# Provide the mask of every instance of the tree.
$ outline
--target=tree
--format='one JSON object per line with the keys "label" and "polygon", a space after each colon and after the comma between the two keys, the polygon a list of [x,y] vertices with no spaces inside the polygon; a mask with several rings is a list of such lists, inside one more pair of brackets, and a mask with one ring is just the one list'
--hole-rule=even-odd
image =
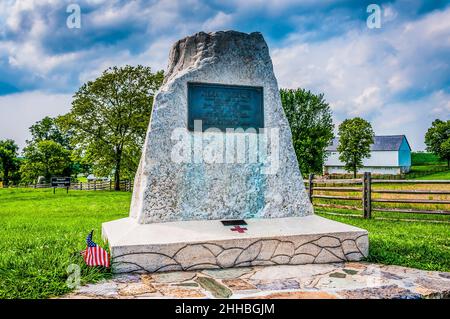
{"label": "tree", "polygon": [[444,121],[436,119],[428,130],[425,136],[425,143],[427,146],[427,150],[437,155],[442,159],[447,161],[447,166],[450,167],[450,120]]}
{"label": "tree", "polygon": [[24,153],[25,159],[20,169],[23,182],[33,182],[40,176],[44,176],[48,182],[52,176],[70,175],[70,167],[71,163],[70,156],[70,151],[65,148],[60,144],[51,140],[45,140],[30,144],[24,148]]}
{"label": "tree", "polygon": [[357,170],[363,166],[363,158],[370,158],[370,147],[374,140],[374,133],[370,123],[361,118],[357,117],[352,119],[347,119],[339,125],[338,133],[339,137],[339,144],[337,149],[339,153],[339,160],[346,164],[344,168],[349,172],[353,171],[354,178],[356,178]]}
{"label": "tree", "polygon": [[301,171],[305,174],[316,172],[317,173],[322,172],[322,170],[326,154],[325,150],[330,143],[334,136],[333,132],[334,128],[330,106],[324,99],[323,94],[316,95],[303,89],[281,89],[280,92],[282,104],[291,128],[293,143]]}
{"label": "tree", "polygon": [[72,130],[72,143],[76,151],[91,161],[95,172],[102,175],[108,175],[114,172],[115,190],[119,190],[124,163],[133,166],[126,167],[126,170],[136,172],[138,160],[127,158],[131,155],[140,157],[140,151],[143,144],[151,113],[154,95],[161,85],[163,80],[163,71],[152,73],[150,67],[139,66],[135,67],[131,66],[109,68],[96,80],[87,82],[75,93],[71,111],[66,115],[58,119],[64,128]]}
{"label": "tree", "polygon": [[15,185],[19,184],[21,180],[21,176],[20,171],[21,166],[24,160],[23,157],[19,157],[19,156],[15,158],[14,164],[14,168],[10,173],[10,182],[11,182]]}
{"label": "tree", "polygon": [[[34,124],[29,128],[32,138],[26,141],[27,145],[24,150],[24,155],[26,158],[24,162],[25,165],[22,170],[21,175],[24,182],[32,182],[37,178],[36,174],[40,171],[40,176],[45,176],[47,180],[53,175],[63,174],[67,176],[78,173],[79,168],[76,162],[71,160],[71,154],[72,150],[70,142],[71,130],[64,131],[56,118],[52,118],[47,116]],[[65,158],[62,162],[66,166],[61,169],[50,168],[51,164],[46,164],[47,159],[51,156],[48,152],[52,151],[56,151],[55,158],[61,155]],[[68,152],[62,152],[61,148],[52,143],[57,144]],[[42,142],[54,142],[48,143],[39,144]],[[25,172],[26,168],[31,171]],[[38,162],[33,164],[36,159]],[[67,153],[70,156],[67,158]]]}
{"label": "tree", "polygon": [[32,136],[32,141],[27,141],[27,143],[37,142],[42,141],[49,140],[58,143],[68,149],[70,149],[69,138],[70,140],[70,131],[64,132],[60,127],[57,120],[53,118],[47,116],[30,127],[30,132]]}
{"label": "tree", "polygon": [[18,154],[18,147],[13,140],[9,139],[4,140],[0,140],[0,170],[2,173],[3,185],[8,186],[11,175],[12,175],[17,171],[19,166],[17,158]]}

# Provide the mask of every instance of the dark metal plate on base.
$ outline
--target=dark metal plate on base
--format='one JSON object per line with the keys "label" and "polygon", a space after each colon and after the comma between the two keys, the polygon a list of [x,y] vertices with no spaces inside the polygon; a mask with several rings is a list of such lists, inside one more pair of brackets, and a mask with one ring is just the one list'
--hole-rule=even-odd
{"label": "dark metal plate on base", "polygon": [[234,226],[247,225],[247,223],[243,220],[223,220],[221,221],[224,226]]}
{"label": "dark metal plate on base", "polygon": [[202,120],[202,132],[212,127],[224,132],[227,128],[232,129],[241,128],[245,130],[250,128],[259,129],[264,127],[263,92],[263,87],[201,83],[188,83],[188,129],[194,132],[194,120]]}

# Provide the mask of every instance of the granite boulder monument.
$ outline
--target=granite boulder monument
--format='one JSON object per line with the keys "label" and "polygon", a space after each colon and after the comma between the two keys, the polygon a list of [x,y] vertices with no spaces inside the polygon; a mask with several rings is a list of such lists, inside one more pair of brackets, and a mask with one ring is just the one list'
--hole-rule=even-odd
{"label": "granite boulder monument", "polygon": [[180,40],[172,47],[163,85],[155,97],[152,114],[139,166],[136,175],[129,218],[103,223],[103,236],[109,242],[114,272],[187,270],[209,268],[223,268],[258,265],[320,263],[359,260],[368,254],[368,236],[367,231],[323,218],[315,215],[306,192],[293,147],[289,124],[284,114],[267,44],[260,33],[244,33],[233,31],[221,31],[210,33],[198,33]]}

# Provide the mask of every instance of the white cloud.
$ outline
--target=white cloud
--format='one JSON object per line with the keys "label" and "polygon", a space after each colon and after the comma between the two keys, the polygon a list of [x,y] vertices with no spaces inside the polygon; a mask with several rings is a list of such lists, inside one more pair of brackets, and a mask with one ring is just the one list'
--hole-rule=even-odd
{"label": "white cloud", "polygon": [[380,88],[376,86],[372,86],[364,89],[362,93],[357,97],[353,101],[356,108],[349,110],[349,114],[355,116],[360,116],[365,114],[369,114],[378,107],[382,102],[380,95]]}
{"label": "white cloud", "polygon": [[29,127],[37,121],[41,120],[44,116],[55,116],[67,113],[70,109],[71,99],[71,95],[59,94],[50,94],[43,92],[36,91],[0,96],[0,117],[2,124],[0,127],[0,138],[3,139],[9,138],[15,140],[21,149],[25,146],[25,141],[30,138]]}
{"label": "white cloud", "polygon": [[399,69],[397,73],[392,75],[388,80],[388,86],[389,88],[392,92],[396,92],[401,91],[406,89],[412,84],[410,79],[405,73],[400,70]]}
{"label": "white cloud", "polygon": [[[61,4],[58,0],[31,0],[27,1],[5,2],[0,8],[5,10],[0,15],[7,13],[6,24],[10,32],[16,32],[20,34],[20,38],[10,41],[0,41],[0,56],[7,56],[9,64],[12,68],[29,70],[36,76],[45,76],[58,66],[76,61],[82,56],[82,52],[73,53],[53,54],[49,54],[42,45],[42,39],[52,32],[51,27],[45,19],[47,12],[51,8]],[[23,24],[27,25],[24,28]]]}
{"label": "white cloud", "polygon": [[[377,134],[401,134],[407,132],[412,136],[412,148],[423,149],[423,136],[427,127],[432,122],[431,117],[426,117],[429,112],[446,119],[450,115],[448,97],[441,89],[447,78],[450,71],[448,59],[450,52],[450,7],[443,11],[435,11],[418,20],[410,22],[391,22],[377,31],[366,29],[352,30],[339,37],[334,37],[324,41],[308,43],[298,42],[299,36],[290,36],[297,41],[289,42],[286,47],[274,49],[272,53],[276,74],[282,87],[302,87],[317,93],[323,92],[334,112],[335,124],[348,117],[361,116],[374,122]],[[423,96],[413,102],[408,102],[409,96]],[[389,17],[394,21],[396,16],[394,12],[388,12]]]}
{"label": "white cloud", "polygon": [[39,76],[44,76],[48,74],[57,67],[70,63],[73,63],[82,57],[83,52],[76,52],[61,54],[50,55],[45,53],[43,49],[39,43],[32,41],[26,41],[22,43],[11,43],[2,46],[7,50],[9,65],[15,68],[22,69],[26,69],[34,73]]}
{"label": "white cloud", "polygon": [[449,118],[450,116],[450,94],[447,93],[442,90],[438,90],[440,91],[434,92],[431,96],[431,100],[429,105],[432,107],[431,112],[431,114],[437,116],[441,116],[444,118]]}
{"label": "white cloud", "polygon": [[231,14],[227,14],[221,11],[220,11],[213,17],[209,19],[203,24],[202,28],[205,32],[216,31],[225,27],[228,27],[231,23],[233,19],[233,15]]}
{"label": "white cloud", "polygon": [[176,39],[172,39],[169,37],[162,37],[162,38],[154,40],[148,48],[143,52],[137,55],[133,55],[127,50],[117,52],[115,56],[108,55],[106,51],[104,55],[99,54],[98,50],[93,50],[86,53],[86,55],[95,55],[95,58],[90,59],[89,63],[90,67],[86,68],[79,75],[79,79],[80,83],[84,83],[90,80],[93,80],[102,74],[102,72],[108,68],[114,66],[135,65],[140,64],[146,66],[151,66],[153,72],[161,70],[165,70],[168,58],[169,49]]}
{"label": "white cloud", "polygon": [[142,12],[139,2],[135,1],[130,2],[126,3],[122,6],[116,6],[112,0],[111,2],[102,4],[102,10],[96,10],[91,13],[84,13],[84,18],[88,19],[89,26],[94,28],[114,26],[129,20],[138,18]]}
{"label": "white cloud", "polygon": [[375,132],[379,134],[406,134],[413,149],[417,150],[421,150],[425,149],[424,138],[424,134],[436,118],[444,119],[448,119],[450,115],[450,94],[446,93],[442,90],[438,90],[429,95],[423,97],[409,102],[395,103],[387,103],[377,114],[372,120],[372,122]]}
{"label": "white cloud", "polygon": [[397,18],[398,14],[398,12],[394,9],[392,5],[383,5],[382,8],[383,20],[382,18],[383,23],[395,20]]}
{"label": "white cloud", "polygon": [[[281,87],[302,87],[318,93],[323,91],[333,110],[336,124],[348,117],[361,116],[373,122],[378,134],[412,132],[418,136],[423,135],[425,126],[420,123],[426,114],[421,111],[424,107],[431,116],[449,117],[449,97],[442,89],[447,82],[450,71],[450,9],[434,11],[417,20],[411,20],[405,14],[406,4],[398,1],[383,5],[382,28],[378,30],[367,29],[363,20],[354,17],[355,8],[350,8],[347,1],[283,0],[252,0],[246,1],[232,0],[220,6],[196,0],[153,1],[79,0],[82,11],[82,29],[68,34],[65,25],[65,5],[72,1],[50,0],[0,0],[0,36],[6,35],[0,42],[0,61],[8,63],[4,73],[15,78],[11,83],[20,89],[41,88],[47,92],[74,92],[81,83],[95,79],[108,67],[141,64],[150,66],[155,70],[165,68],[169,49],[176,40],[195,32],[244,27],[264,30],[281,19],[279,29],[265,35],[271,48],[275,71]],[[47,101],[52,113],[51,94],[32,92],[36,96],[43,114]],[[11,105],[16,105],[11,96],[0,97],[1,115],[5,115],[5,100]],[[25,93],[14,95],[19,104],[32,103]],[[302,31],[279,35],[287,25]],[[413,138],[416,148],[422,147],[421,139]],[[413,102],[407,102],[415,96],[421,97]],[[0,133],[0,139],[7,133],[4,129]],[[18,113],[11,107],[13,118]],[[270,43],[272,38],[280,42]]]}

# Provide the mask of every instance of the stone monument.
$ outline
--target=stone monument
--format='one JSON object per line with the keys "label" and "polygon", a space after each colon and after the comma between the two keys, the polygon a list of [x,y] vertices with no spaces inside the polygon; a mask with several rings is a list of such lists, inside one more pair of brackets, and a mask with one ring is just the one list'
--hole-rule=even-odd
{"label": "stone monument", "polygon": [[284,114],[267,44],[260,33],[247,34],[234,31],[208,33],[201,32],[178,41],[172,47],[163,85],[155,97],[152,114],[140,163],[136,175],[129,218],[103,223],[103,236],[109,242],[114,272],[187,270],[207,268],[221,268],[258,265],[320,263],[362,259],[368,252],[368,231],[316,216],[306,192],[293,147],[289,124]]}

